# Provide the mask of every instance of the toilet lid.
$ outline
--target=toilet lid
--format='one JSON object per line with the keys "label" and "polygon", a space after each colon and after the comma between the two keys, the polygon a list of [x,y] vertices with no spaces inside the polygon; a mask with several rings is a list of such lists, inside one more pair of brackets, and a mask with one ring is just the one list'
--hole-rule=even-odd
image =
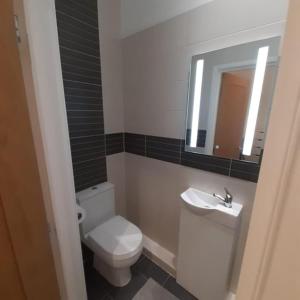
{"label": "toilet lid", "polygon": [[122,217],[120,216],[115,216],[104,223],[100,225],[91,231],[88,235],[88,239],[95,245],[96,245],[106,252],[106,254],[111,256],[115,259],[124,259],[129,257],[139,251],[142,245],[142,234],[139,228]]}

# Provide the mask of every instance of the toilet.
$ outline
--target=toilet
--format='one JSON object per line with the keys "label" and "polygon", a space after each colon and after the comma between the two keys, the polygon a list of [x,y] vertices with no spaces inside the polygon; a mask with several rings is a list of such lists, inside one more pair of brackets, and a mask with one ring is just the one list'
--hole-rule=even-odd
{"label": "toilet", "polygon": [[80,206],[85,212],[85,217],[80,226],[81,238],[84,244],[94,252],[94,268],[114,286],[121,287],[129,283],[131,279],[131,272],[130,268],[139,258],[142,252],[143,246],[143,235],[139,228],[121,216],[115,216],[114,185],[107,182],[92,187],[77,193],[77,201]]}

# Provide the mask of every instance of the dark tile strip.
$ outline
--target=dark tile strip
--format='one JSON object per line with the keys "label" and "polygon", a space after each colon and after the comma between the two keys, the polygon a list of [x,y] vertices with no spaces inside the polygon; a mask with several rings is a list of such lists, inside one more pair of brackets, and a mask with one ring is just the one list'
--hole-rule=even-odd
{"label": "dark tile strip", "polygon": [[144,156],[146,155],[146,146],[145,148],[146,140],[146,136],[138,134],[126,133],[125,134],[125,150],[126,152]]}
{"label": "dark tile strip", "polygon": [[106,155],[110,155],[122,152],[124,152],[124,134],[122,133],[116,133],[112,134],[106,134]]}
{"label": "dark tile strip", "polygon": [[255,182],[257,182],[259,177],[260,165],[255,163],[242,161],[232,160],[232,162],[230,172],[230,176],[233,177],[250,181]]}
{"label": "dark tile strip", "polygon": [[[239,161],[218,157],[188,152],[185,151],[185,140],[181,140],[177,139],[129,133],[125,133],[124,137],[125,141],[125,150],[126,152],[164,161],[183,165],[189,167],[237,178],[254,182],[257,182],[261,165],[255,163],[243,161]],[[120,146],[119,150],[122,152]]]}
{"label": "dark tile strip", "polygon": [[182,155],[181,159],[181,163],[182,165],[202,170],[221,174],[229,176],[229,174],[230,160],[216,158],[204,155],[186,152],[183,152]]}
{"label": "dark tile strip", "polygon": [[171,162],[179,164],[180,162],[180,148],[181,144],[180,140],[168,138],[151,136],[146,136],[146,156],[151,158],[158,159],[164,161]]}

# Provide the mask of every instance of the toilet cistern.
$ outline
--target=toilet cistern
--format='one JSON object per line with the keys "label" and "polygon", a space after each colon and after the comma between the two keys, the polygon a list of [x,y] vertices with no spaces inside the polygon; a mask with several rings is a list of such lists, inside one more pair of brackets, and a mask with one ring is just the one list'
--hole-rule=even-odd
{"label": "toilet cistern", "polygon": [[226,207],[231,208],[232,208],[232,203],[233,197],[226,187],[224,188],[225,192],[225,197],[223,197],[217,194],[213,193],[213,196],[219,199]]}

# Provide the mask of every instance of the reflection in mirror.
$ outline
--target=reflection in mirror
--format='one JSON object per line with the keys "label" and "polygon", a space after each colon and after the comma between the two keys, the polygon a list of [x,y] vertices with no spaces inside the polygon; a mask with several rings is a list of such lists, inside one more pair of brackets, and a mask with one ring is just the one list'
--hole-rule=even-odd
{"label": "reflection in mirror", "polygon": [[185,150],[209,155],[213,155],[230,159],[245,160],[259,163],[262,157],[276,79],[278,62],[279,37],[240,45],[194,56],[192,60],[189,87],[189,98],[187,110],[186,145]]}

